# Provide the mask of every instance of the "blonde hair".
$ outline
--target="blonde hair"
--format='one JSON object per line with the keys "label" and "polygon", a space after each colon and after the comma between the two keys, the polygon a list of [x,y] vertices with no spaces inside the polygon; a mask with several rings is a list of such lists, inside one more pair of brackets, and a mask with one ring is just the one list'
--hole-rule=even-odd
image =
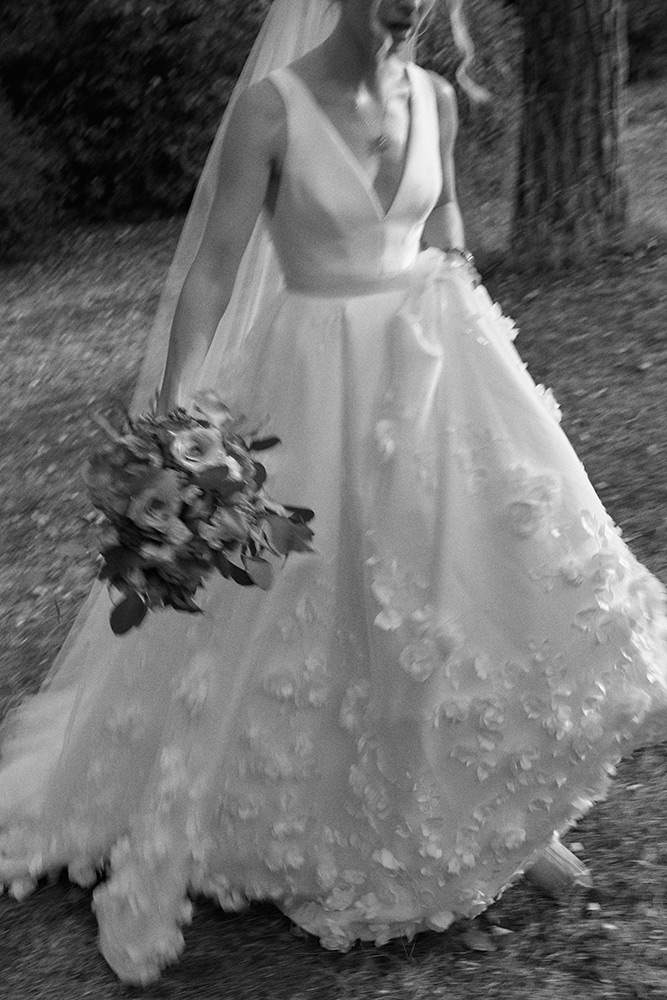
{"label": "blonde hair", "polygon": [[[474,60],[475,53],[474,44],[469,32],[463,9],[465,0],[445,0],[449,10],[449,19],[454,43],[457,50],[462,55],[462,60],[455,72],[457,81],[462,89],[473,102],[482,103],[489,101],[491,96],[487,89],[474,82],[467,71]],[[390,35],[387,30],[383,28],[377,16],[377,12],[382,0],[374,0],[371,15],[374,26],[380,35],[384,35],[388,47]],[[426,9],[422,18],[423,24],[440,0],[434,0]],[[334,4],[340,0],[333,0]]]}
{"label": "blonde hair", "polygon": [[471,99],[477,102],[487,102],[491,96],[485,88],[476,83],[468,74],[468,69],[473,61],[475,53],[474,46],[463,12],[464,0],[447,0],[449,8],[449,17],[454,43],[457,49],[463,58],[456,70],[456,79],[463,90]]}

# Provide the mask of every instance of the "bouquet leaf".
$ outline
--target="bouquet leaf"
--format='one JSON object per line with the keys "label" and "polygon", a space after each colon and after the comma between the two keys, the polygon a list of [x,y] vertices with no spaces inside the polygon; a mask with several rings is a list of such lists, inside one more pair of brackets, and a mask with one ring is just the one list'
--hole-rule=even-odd
{"label": "bouquet leaf", "polygon": [[211,492],[222,498],[228,497],[239,491],[242,485],[238,480],[235,480],[230,477],[226,468],[213,467],[199,474],[195,480],[195,485],[207,492]]}
{"label": "bouquet leaf", "polygon": [[285,505],[285,509],[290,513],[290,520],[296,522],[296,523],[307,524],[315,518],[315,512],[307,508],[298,507],[287,505]]}
{"label": "bouquet leaf", "polygon": [[246,557],[243,561],[246,570],[252,582],[262,590],[269,590],[273,582],[273,569],[271,565],[267,560],[260,558],[254,558]]}
{"label": "bouquet leaf", "polygon": [[233,581],[242,586],[254,586],[254,581],[248,572],[232,562],[228,562],[229,576]]}
{"label": "bouquet leaf", "polygon": [[170,593],[166,603],[176,610],[185,611],[191,613],[202,613],[202,609],[196,603],[191,595],[184,590],[177,590]]}
{"label": "bouquet leaf", "polygon": [[254,479],[256,488],[259,489],[264,485],[267,477],[267,472],[265,467],[261,463],[255,462],[254,465]]}
{"label": "bouquet leaf", "polygon": [[135,591],[131,591],[115,607],[111,613],[110,620],[112,631],[117,635],[124,635],[133,628],[141,624],[148,611],[148,605],[141,595]]}
{"label": "bouquet leaf", "polygon": [[215,550],[212,557],[213,564],[218,570],[224,578],[229,579],[230,577],[230,563],[222,551]]}
{"label": "bouquet leaf", "polygon": [[280,438],[273,436],[254,440],[250,442],[249,449],[254,452],[264,451],[274,447],[280,443]]}
{"label": "bouquet leaf", "polygon": [[286,557],[291,552],[313,552],[311,541],[314,533],[306,524],[271,514],[266,517],[271,542],[275,550]]}
{"label": "bouquet leaf", "polygon": [[124,578],[128,572],[140,565],[141,559],[139,553],[123,545],[118,545],[108,549],[103,550],[104,565],[100,574],[102,579]]}

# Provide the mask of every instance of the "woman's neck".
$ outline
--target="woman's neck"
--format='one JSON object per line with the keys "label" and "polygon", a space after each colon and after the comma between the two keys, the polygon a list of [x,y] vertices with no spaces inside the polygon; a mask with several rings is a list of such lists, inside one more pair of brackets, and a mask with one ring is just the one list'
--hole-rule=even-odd
{"label": "woman's neck", "polygon": [[379,95],[394,87],[404,76],[405,68],[410,56],[409,46],[394,50],[379,37],[375,37],[368,31],[365,36],[349,29],[341,22],[320,49],[318,53],[324,64],[328,76],[334,78],[338,83],[355,91],[366,89],[375,95]]}

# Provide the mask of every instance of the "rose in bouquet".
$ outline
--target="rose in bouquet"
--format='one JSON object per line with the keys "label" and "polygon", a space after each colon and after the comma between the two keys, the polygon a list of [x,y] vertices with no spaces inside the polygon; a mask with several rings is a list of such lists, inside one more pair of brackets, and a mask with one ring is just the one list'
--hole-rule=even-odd
{"label": "rose in bouquet", "polygon": [[103,514],[102,563],[101,576],[119,598],[110,616],[111,628],[119,635],[140,624],[150,609],[169,607],[193,613],[200,611],[195,594],[214,570],[241,586],[271,587],[277,560],[295,552],[312,552],[311,510],[276,503],[265,492],[266,470],[256,455],[280,443],[276,437],[260,436],[210,391],[195,396],[191,412],[180,408],[164,417],[149,413],[129,419],[119,434],[106,424],[111,443],[91,458],[84,475],[93,504]]}

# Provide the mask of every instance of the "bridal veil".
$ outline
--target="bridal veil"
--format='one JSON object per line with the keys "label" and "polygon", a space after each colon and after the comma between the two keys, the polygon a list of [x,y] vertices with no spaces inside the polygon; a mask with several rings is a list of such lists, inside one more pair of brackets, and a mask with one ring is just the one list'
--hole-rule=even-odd
{"label": "bridal veil", "polygon": [[[230,115],[238,97],[248,86],[264,78],[272,71],[284,67],[323,41],[335,27],[338,15],[337,6],[329,0],[275,0],[271,7],[230,99],[208,156],[187,217],[162,294],[147,345],[131,408],[134,413],[147,409],[160,386],[167,354],[171,325],[182,285],[199,248],[215,194],[220,156]],[[263,303],[275,295],[281,284],[280,272],[264,221],[260,216],[239,268],[231,301],[217,329],[204,366],[205,370],[219,371],[222,358],[236,352],[244,342]]]}

